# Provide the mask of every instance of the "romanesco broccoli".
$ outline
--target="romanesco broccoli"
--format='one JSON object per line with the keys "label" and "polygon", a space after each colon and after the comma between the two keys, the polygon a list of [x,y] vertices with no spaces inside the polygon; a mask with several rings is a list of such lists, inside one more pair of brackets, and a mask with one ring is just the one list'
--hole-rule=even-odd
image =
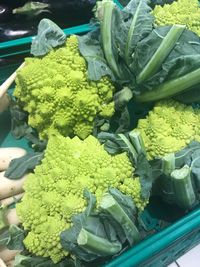
{"label": "romanesco broccoli", "polygon": [[161,157],[167,154],[172,152],[176,152],[183,148],[193,140],[200,141],[200,112],[198,109],[194,110],[191,106],[187,106],[178,102],[171,100],[166,101],[160,101],[155,105],[153,110],[149,112],[148,116],[144,119],[139,119],[137,128],[140,130],[144,142],[147,153],[148,158],[152,159],[156,157]]}
{"label": "romanesco broccoli", "polygon": [[65,46],[54,50],[42,58],[27,58],[25,67],[18,72],[16,82],[16,87],[13,95],[19,100],[24,110],[29,113],[28,124],[38,131],[40,139],[46,139],[52,134],[60,133],[64,136],[71,136],[76,135],[83,139],[92,133],[94,121],[97,115],[103,118],[108,118],[112,116],[114,112],[114,106],[113,97],[114,87],[108,77],[103,77],[99,82],[89,81],[87,77],[87,67],[85,59],[80,55],[78,47],[78,40],[75,35],[68,38]]}
{"label": "romanesco broccoli", "polygon": [[65,256],[65,252],[61,249],[59,241],[59,235],[61,231],[69,228],[72,223],[72,216],[83,211],[87,204],[83,196],[83,191],[87,188],[91,193],[95,194],[98,204],[103,194],[111,187],[119,189],[123,193],[132,197],[138,209],[142,210],[148,202],[141,198],[141,188],[139,178],[133,176],[134,169],[125,152],[124,153],[112,156],[105,151],[103,147],[96,138],[90,135],[83,141],[77,137],[71,138],[58,135],[50,137],[48,143],[42,163],[35,168],[34,173],[30,174],[24,185],[25,194],[21,203],[17,204],[17,213],[24,227],[29,233],[25,239],[24,243],[28,250],[37,255],[50,256],[53,261],[57,262]]}
{"label": "romanesco broccoli", "polygon": [[197,0],[179,0],[177,1],[173,1],[173,3],[171,4],[165,4],[163,7],[159,5],[156,5],[152,13],[154,15],[155,19],[155,23],[159,26],[177,24],[181,24],[186,25],[188,29],[194,32],[198,35],[200,35],[200,16],[199,1]]}

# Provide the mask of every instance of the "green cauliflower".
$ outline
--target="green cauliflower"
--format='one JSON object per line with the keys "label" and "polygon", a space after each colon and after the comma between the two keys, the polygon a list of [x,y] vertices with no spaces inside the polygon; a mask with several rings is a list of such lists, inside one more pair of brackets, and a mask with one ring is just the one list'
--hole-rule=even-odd
{"label": "green cauliflower", "polygon": [[114,112],[114,105],[113,98],[114,86],[107,76],[96,82],[88,80],[87,73],[87,65],[85,60],[79,53],[77,36],[73,35],[68,38],[65,46],[54,50],[42,58],[27,58],[25,67],[17,72],[16,86],[14,94],[25,111],[29,112],[28,124],[38,131],[40,139],[46,139],[52,134],[56,134],[60,133],[64,136],[72,136],[76,135],[83,139],[92,133],[95,119],[98,115],[101,118],[110,118]]}
{"label": "green cauliflower", "polygon": [[17,206],[17,214],[25,230],[28,230],[28,234],[24,241],[26,248],[31,252],[37,255],[46,257],[49,256],[55,263],[62,259],[66,254],[62,249],[60,245],[60,233],[71,226],[72,222],[72,216],[83,211],[86,207],[87,203],[83,196],[84,189],[87,189],[97,197],[97,206],[102,196],[110,187],[119,189],[122,193],[131,196],[140,211],[147,205],[148,201],[141,198],[141,185],[138,177],[134,177],[134,169],[125,152],[111,157],[105,150],[96,138],[90,135],[84,141],[75,136],[73,139],[59,135],[50,137],[48,143],[42,163],[35,168],[34,173],[30,174],[24,185],[25,194],[21,202]]}
{"label": "green cauliflower", "polygon": [[192,106],[188,106],[172,100],[168,100],[166,101],[160,101],[154,106],[153,110],[149,112],[148,116],[144,119],[139,119],[137,127],[140,131],[144,142],[147,155],[149,159],[153,159],[156,157],[161,157],[166,155],[169,153],[176,152],[183,148],[187,145],[193,140],[200,141],[200,111],[197,109],[193,109]]}
{"label": "green cauliflower", "polygon": [[186,25],[188,29],[194,32],[198,35],[200,35],[200,16],[199,1],[197,0],[177,0],[179,1],[175,1],[171,4],[165,4],[163,7],[157,4],[152,12],[154,16],[156,25],[160,26],[176,24],[181,24]]}

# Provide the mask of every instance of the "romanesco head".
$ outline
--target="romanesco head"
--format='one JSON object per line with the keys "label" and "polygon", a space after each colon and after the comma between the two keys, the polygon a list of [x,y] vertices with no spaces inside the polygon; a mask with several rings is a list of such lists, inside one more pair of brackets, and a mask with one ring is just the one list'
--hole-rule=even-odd
{"label": "romanesco head", "polygon": [[114,86],[108,77],[103,77],[99,82],[89,81],[87,74],[87,65],[85,60],[79,53],[77,36],[70,36],[67,40],[65,46],[52,51],[41,59],[36,58],[30,59],[26,59],[26,66],[17,73],[16,86],[14,95],[22,105],[23,109],[29,113],[28,124],[38,131],[40,139],[46,139],[53,134],[60,134],[64,136],[71,136],[78,135],[82,140],[92,133],[95,118],[98,116],[102,118],[108,118],[112,116],[114,112],[113,94],[114,90]]}
{"label": "romanesco head", "polygon": [[175,1],[171,4],[165,4],[163,7],[157,4],[152,12],[155,18],[155,23],[159,26],[178,24],[186,25],[186,27],[190,30],[194,32],[198,35],[200,35],[200,16],[199,1],[197,0],[179,0]]}
{"label": "romanesco head", "polygon": [[152,111],[149,112],[148,116],[144,119],[140,119],[137,127],[140,131],[144,142],[147,153],[148,158],[151,159],[164,156],[169,153],[176,152],[183,148],[193,140],[200,141],[200,128],[196,126],[200,123],[199,111],[194,109],[190,106],[185,105],[173,100],[161,101],[156,104]]}
{"label": "romanesco head", "polygon": [[72,216],[83,211],[86,207],[86,201],[83,195],[84,189],[87,189],[96,196],[98,204],[103,194],[110,188],[117,188],[122,192],[132,197],[135,202],[137,207],[142,210],[148,202],[141,198],[141,188],[139,179],[134,177],[134,169],[125,152],[124,153],[112,156],[105,151],[103,147],[96,138],[90,135],[84,140],[79,139],[76,135],[73,139],[59,135],[52,135],[49,139],[47,147],[42,163],[35,168],[34,173],[30,174],[24,185],[25,194],[21,202],[17,206],[17,213],[24,227],[30,232],[25,239],[24,244],[29,251],[37,255],[44,256],[49,256],[54,262],[58,262],[65,254],[60,245],[60,233],[72,224]]}

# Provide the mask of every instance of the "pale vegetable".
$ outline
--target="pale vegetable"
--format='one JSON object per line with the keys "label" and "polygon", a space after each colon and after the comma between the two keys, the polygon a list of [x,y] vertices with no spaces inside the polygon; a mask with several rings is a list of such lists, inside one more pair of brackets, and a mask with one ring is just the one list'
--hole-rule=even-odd
{"label": "pale vegetable", "polygon": [[7,221],[9,225],[13,224],[18,225],[20,222],[16,212],[16,209],[9,209],[9,210],[6,215]]}
{"label": "pale vegetable", "polygon": [[6,263],[7,267],[13,267],[14,265],[14,260],[7,262]]}
{"label": "pale vegetable", "polygon": [[23,176],[21,179],[15,180],[11,180],[5,177],[4,174],[6,172],[1,172],[0,175],[0,200],[23,192],[23,185],[26,179],[27,175]]}
{"label": "pale vegetable", "polygon": [[26,154],[26,150],[23,149],[18,147],[10,147],[6,148],[0,148],[0,171],[3,171],[7,169],[12,159],[19,158],[25,155]]}
{"label": "pale vegetable", "polygon": [[24,67],[25,63],[22,63],[16,71],[0,86],[0,99],[2,98],[4,94],[5,94],[16,78],[17,74],[17,70],[18,70]]}
{"label": "pale vegetable", "polygon": [[1,112],[5,111],[8,107],[10,102],[10,96],[9,98],[8,94],[5,93],[0,99],[0,112]]}
{"label": "pale vegetable", "polygon": [[21,194],[17,194],[7,198],[0,200],[0,205],[8,206],[9,205],[16,202],[22,198],[23,194],[24,193],[19,193]]}
{"label": "pale vegetable", "polygon": [[16,250],[10,250],[6,248],[2,248],[1,250],[0,248],[0,258],[5,262],[7,262],[13,260],[14,258],[20,251]]}
{"label": "pale vegetable", "polygon": [[[8,265],[6,266],[6,265],[2,259],[0,257],[0,267],[4,267],[8,267]],[[12,266],[11,264],[10,266]]]}

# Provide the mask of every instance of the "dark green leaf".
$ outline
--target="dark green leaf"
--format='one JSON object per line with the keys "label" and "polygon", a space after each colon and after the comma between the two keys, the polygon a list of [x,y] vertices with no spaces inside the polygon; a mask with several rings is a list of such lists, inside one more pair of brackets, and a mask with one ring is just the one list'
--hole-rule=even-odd
{"label": "dark green leaf", "polygon": [[75,262],[75,261],[70,258],[66,258],[60,262],[56,264],[52,262],[49,258],[41,257],[39,257],[32,255],[27,256],[21,255],[20,254],[15,257],[15,262],[14,267],[76,267]]}
{"label": "dark green leaf", "polygon": [[141,194],[142,198],[147,199],[149,199],[152,187],[152,184],[155,179],[154,175],[153,174],[153,170],[145,155],[143,154],[139,154],[137,161],[137,164],[135,174],[139,176],[141,187]]}
{"label": "dark green leaf", "polygon": [[29,171],[34,169],[36,165],[38,165],[41,161],[43,157],[43,153],[39,152],[31,152],[29,153],[28,153],[24,156],[20,158],[14,159],[11,162],[8,168],[5,173],[5,176],[10,179],[14,179],[15,180],[20,178]]}
{"label": "dark green leaf", "polygon": [[[189,166],[190,166],[192,162],[195,158],[193,155],[195,152],[200,150],[200,143],[195,141],[193,141],[186,147],[175,154],[175,160],[176,168],[180,168],[184,166],[185,164]],[[194,154],[197,155],[199,154]]]}
{"label": "dark green leaf", "polygon": [[10,105],[11,121],[11,132],[13,136],[17,139],[18,139],[25,136],[27,130],[30,128],[27,123],[28,113],[22,110],[22,109],[15,100],[12,100],[11,107]]}
{"label": "dark green leaf", "polygon": [[81,36],[78,37],[79,43],[79,48],[82,55],[87,61],[88,65],[88,76],[90,80],[96,80],[94,81],[100,80],[102,76],[106,76],[106,75],[110,76],[112,80],[115,80],[114,76],[112,72],[108,66],[103,53],[102,49],[98,40],[99,30],[95,30],[97,31],[89,32],[88,34]]}
{"label": "dark green leaf", "polygon": [[19,227],[15,225],[11,225],[8,230],[10,238],[8,244],[7,243],[7,248],[11,250],[23,250],[24,248],[23,241],[25,237],[25,231],[20,228]]}
{"label": "dark green leaf", "polygon": [[1,233],[0,231],[0,247],[2,246],[6,247],[10,240],[10,234],[8,229],[5,230]]}
{"label": "dark green leaf", "polygon": [[116,41],[118,42],[118,46],[120,50],[120,53],[123,58],[128,66],[131,64],[133,55],[138,42],[148,35],[152,31],[153,25],[153,17],[151,14],[151,9],[149,5],[148,5],[150,1],[146,0],[131,0],[128,4],[120,13],[121,14],[119,23],[114,27],[115,37]]}
{"label": "dark green leaf", "polygon": [[37,36],[33,39],[31,47],[31,53],[35,56],[43,56],[49,52],[51,49],[61,45],[65,42],[66,38],[66,36],[62,29],[58,27],[55,23],[48,19],[42,19],[39,24],[38,28],[38,32]]}
{"label": "dark green leaf", "polygon": [[100,142],[103,143],[104,143],[104,147],[108,153],[113,154],[117,154],[123,152],[127,152],[130,157],[131,161],[135,163],[137,162],[137,153],[127,134],[115,134],[103,132],[100,132],[97,137]]}
{"label": "dark green leaf", "polygon": [[[200,64],[200,40],[199,36],[188,30],[184,30],[178,41],[176,43],[174,47],[166,58],[162,63],[161,68],[153,75],[151,77],[135,87],[134,89],[135,93],[140,94],[146,91],[154,91],[156,87],[160,86],[166,82],[178,78],[191,72],[198,69]],[[156,28],[145,38],[138,43],[132,63],[131,68],[134,73],[138,76],[142,71],[147,64],[151,59],[159,47],[165,36],[167,35],[171,28],[171,26],[163,26]],[[173,90],[169,89],[172,90],[169,96],[173,94]],[[159,90],[155,92],[159,95]]]}
{"label": "dark green leaf", "polygon": [[114,188],[110,188],[109,191],[109,192],[114,198],[123,209],[126,213],[132,220],[133,221],[135,221],[135,216],[137,212],[136,207],[134,203],[132,198],[124,194],[123,194],[118,190]]}

